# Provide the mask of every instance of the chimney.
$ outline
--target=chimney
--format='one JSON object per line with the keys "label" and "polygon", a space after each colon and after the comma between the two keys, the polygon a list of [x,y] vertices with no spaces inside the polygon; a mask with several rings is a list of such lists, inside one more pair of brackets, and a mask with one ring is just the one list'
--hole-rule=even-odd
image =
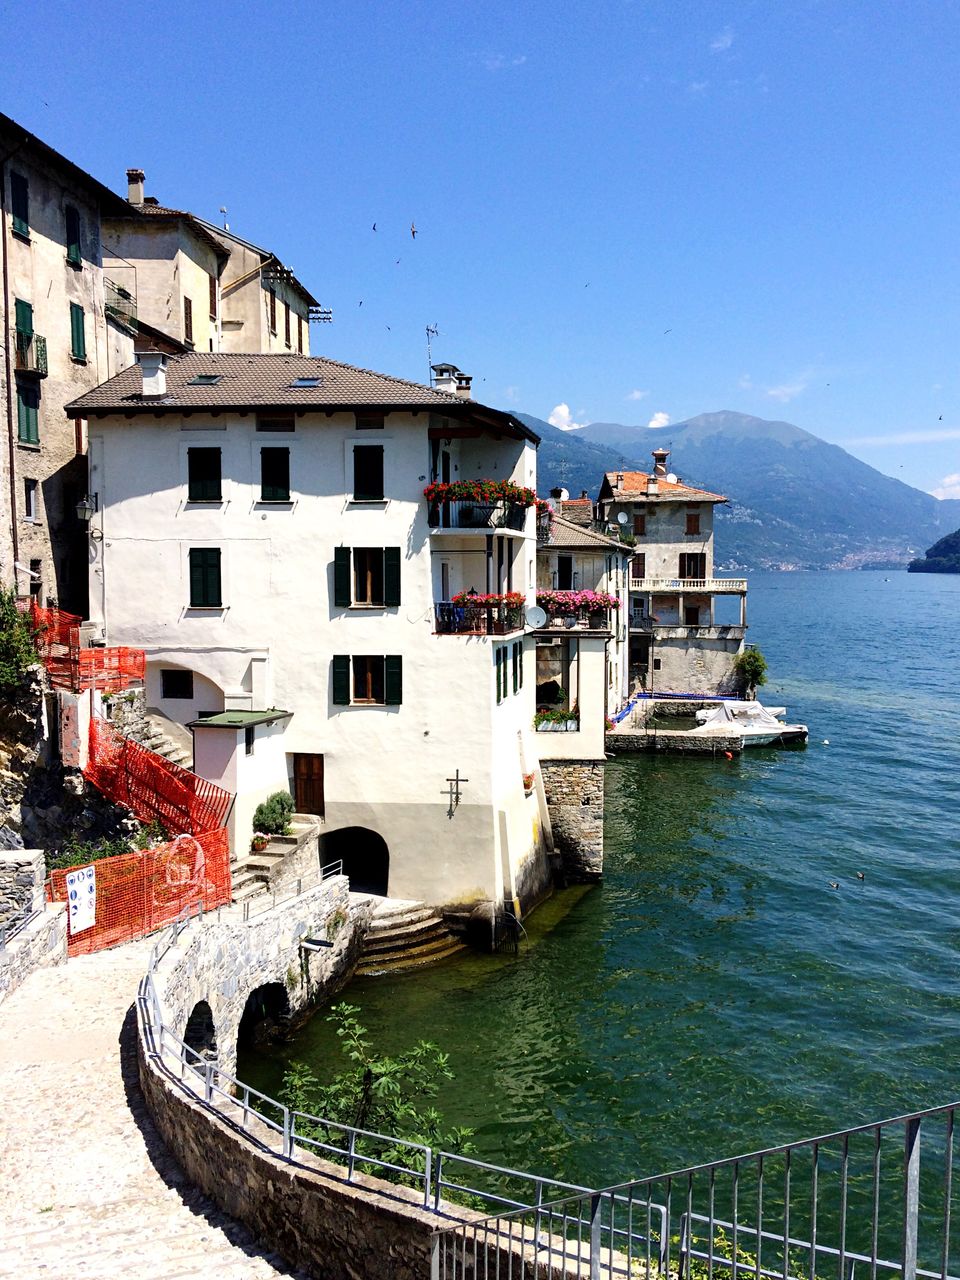
{"label": "chimney", "polygon": [[434,389],[450,394],[457,394],[459,369],[455,366],[450,364],[437,364],[431,366],[434,377]]}
{"label": "chimney", "polygon": [[141,369],[143,382],[142,397],[150,399],[157,399],[166,395],[166,357],[163,353],[155,351],[144,351],[137,354],[137,359]]}
{"label": "chimney", "polygon": [[469,400],[471,397],[472,376],[457,371],[456,376],[456,381],[455,392],[460,398]]}
{"label": "chimney", "polygon": [[646,488],[647,496],[656,496],[659,491],[659,486],[656,474],[648,476]]}
{"label": "chimney", "polygon": [[587,490],[582,490],[580,496],[580,500],[588,500],[589,495]]}
{"label": "chimney", "polygon": [[616,476],[616,486],[615,486],[618,490],[622,490],[624,483],[624,473],[617,473]]}
{"label": "chimney", "polygon": [[654,470],[653,475],[658,479],[667,477],[667,460],[669,456],[669,450],[660,448],[651,452],[654,460]]}
{"label": "chimney", "polygon": [[128,186],[128,202],[132,205],[139,206],[144,203],[144,192],[145,174],[142,169],[132,168],[126,171]]}
{"label": "chimney", "polygon": [[555,487],[550,490],[550,497],[558,501],[562,500],[564,495],[564,491],[562,487]]}

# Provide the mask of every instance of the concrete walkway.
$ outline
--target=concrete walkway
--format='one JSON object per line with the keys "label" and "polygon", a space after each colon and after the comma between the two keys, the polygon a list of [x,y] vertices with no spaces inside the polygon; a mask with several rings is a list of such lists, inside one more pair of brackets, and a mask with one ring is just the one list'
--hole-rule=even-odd
{"label": "concrete walkway", "polygon": [[151,944],[141,941],[34,973],[0,1008],[0,1278],[69,1280],[199,1280],[268,1280],[273,1277],[307,1278],[258,1246],[252,1236],[186,1182],[151,1124],[137,1082],[132,1004]]}

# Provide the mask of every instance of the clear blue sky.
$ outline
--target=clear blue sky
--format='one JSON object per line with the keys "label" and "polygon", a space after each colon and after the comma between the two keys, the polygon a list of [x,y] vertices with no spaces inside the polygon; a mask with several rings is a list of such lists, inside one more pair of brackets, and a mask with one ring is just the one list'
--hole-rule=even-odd
{"label": "clear blue sky", "polygon": [[952,0],[596,0],[590,3],[387,3],[97,5],[0,0],[0,107],[118,191],[129,165],[146,169],[148,194],[215,220],[225,204],[232,229],[275,250],[334,313],[334,324],[312,330],[313,351],[420,380],[427,376],[425,326],[439,326],[433,354],[473,373],[478,399],[559,420],[629,422],[674,421],[720,407],[792,421],[921,488],[960,494],[960,167],[960,7]]}

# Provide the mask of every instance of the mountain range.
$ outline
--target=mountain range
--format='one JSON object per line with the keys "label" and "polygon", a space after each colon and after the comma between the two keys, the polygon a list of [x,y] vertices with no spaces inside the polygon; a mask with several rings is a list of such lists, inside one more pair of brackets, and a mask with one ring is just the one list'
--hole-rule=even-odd
{"label": "mountain range", "polygon": [[929,544],[960,526],[960,499],[941,500],[882,473],[841,449],[794,425],[725,410],[701,415],[660,429],[603,422],[564,432],[528,414],[515,414],[543,438],[537,459],[540,495],[559,485],[578,497],[583,489],[595,498],[604,472],[626,469],[651,471],[651,449],[670,448],[669,468],[686,483],[725,494],[730,502],[717,508],[716,562],[727,569],[901,568]]}

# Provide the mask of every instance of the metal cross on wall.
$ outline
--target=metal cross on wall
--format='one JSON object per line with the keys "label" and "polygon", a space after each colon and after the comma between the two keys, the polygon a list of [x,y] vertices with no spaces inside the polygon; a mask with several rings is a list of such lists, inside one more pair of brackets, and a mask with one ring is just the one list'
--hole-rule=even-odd
{"label": "metal cross on wall", "polygon": [[446,779],[448,786],[445,792],[448,796],[449,803],[448,812],[448,817],[452,819],[461,799],[461,784],[469,782],[469,779],[461,778],[459,774],[459,769],[456,769],[454,777]]}

